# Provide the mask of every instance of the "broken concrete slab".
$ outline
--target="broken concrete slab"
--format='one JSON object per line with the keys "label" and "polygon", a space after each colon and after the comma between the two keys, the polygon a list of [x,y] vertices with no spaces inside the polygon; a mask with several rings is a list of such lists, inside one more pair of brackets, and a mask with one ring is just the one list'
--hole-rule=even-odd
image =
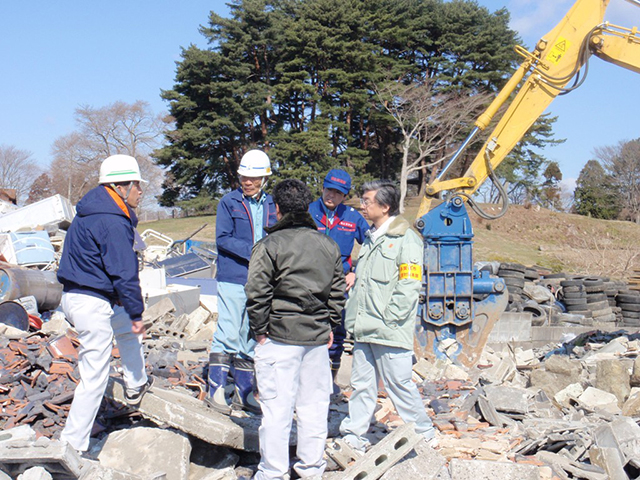
{"label": "broken concrete slab", "polygon": [[0,442],[0,463],[10,475],[16,476],[34,466],[42,466],[51,474],[66,478],[76,478],[80,476],[84,461],[75,450],[67,442],[52,441],[44,436],[33,442]]}
{"label": "broken concrete slab", "polygon": [[82,475],[78,480],[149,480],[149,477],[145,478],[102,466],[96,461],[85,461],[87,465],[83,468]]}
{"label": "broken concrete slab", "polygon": [[372,447],[365,455],[355,462],[347,469],[343,473],[339,478],[343,480],[352,480],[361,479],[365,477],[372,480],[378,479],[389,469],[408,454],[423,439],[422,435],[415,433],[414,424],[410,423],[397,428],[377,444]]}
{"label": "broken concrete slab", "polygon": [[555,394],[572,384],[581,382],[582,367],[579,361],[570,360],[567,356],[561,355],[553,355],[544,362],[542,367],[532,371],[530,377],[530,385],[541,389],[546,393],[549,398],[553,398]]}
{"label": "broken concrete slab", "polygon": [[189,480],[189,459],[191,451],[191,445],[186,435],[175,431],[165,429],[145,427],[134,427],[129,429],[117,431],[109,434],[100,451],[98,458],[101,465],[114,469],[146,478],[153,474],[164,472],[168,480]]}
{"label": "broken concrete slab", "polygon": [[628,480],[629,476],[625,473],[621,459],[617,449],[613,448],[600,448],[594,447],[589,450],[589,458],[592,464],[599,466],[605,471],[610,480]]}
{"label": "broken concrete slab", "polygon": [[478,480],[539,480],[540,478],[538,467],[533,465],[519,464],[507,462],[497,462],[482,460],[467,460],[455,458],[451,460],[449,468],[452,480],[467,480],[471,479]]}
{"label": "broken concrete slab", "polygon": [[614,394],[589,386],[585,390],[578,398],[578,401],[588,409],[593,410],[599,409],[614,414],[622,413],[618,405],[618,399]]}
{"label": "broken concrete slab", "polygon": [[[229,417],[216,412],[208,408],[200,401],[187,394],[182,394],[176,391],[153,387],[143,398],[138,408],[139,412],[144,416],[153,420],[194,436],[214,445],[220,445],[243,450],[256,452],[259,450],[258,433],[260,418],[247,418]],[[105,396],[124,404],[123,385],[121,381],[111,378]]]}
{"label": "broken concrete slab", "polygon": [[428,446],[426,441],[424,440],[417,443],[413,452],[411,452],[403,459],[386,472],[381,478],[381,480],[405,480],[413,478],[427,480],[433,479],[437,476],[441,469],[446,469],[446,458],[436,450]]}
{"label": "broken concrete slab", "polygon": [[528,390],[520,388],[501,385],[486,385],[484,389],[486,397],[497,411],[525,414],[529,412],[529,400],[532,394]]}
{"label": "broken concrete slab", "polygon": [[58,315],[53,317],[48,321],[43,323],[40,332],[51,335],[57,335],[64,334],[70,327],[71,329],[71,324],[62,315]]}
{"label": "broken concrete slab", "polygon": [[192,335],[196,333],[211,317],[211,313],[206,309],[201,306],[199,306],[196,310],[189,315],[187,324],[184,329],[185,333]]}
{"label": "broken concrete slab", "polygon": [[507,356],[494,365],[490,368],[482,372],[480,377],[493,384],[500,384],[512,380],[517,373],[517,367],[515,361],[511,356]]}
{"label": "broken concrete slab", "polygon": [[618,401],[618,406],[622,406],[628,397],[630,392],[630,377],[629,373],[619,359],[614,360],[599,360],[596,367],[596,377],[595,388],[609,392],[615,395]]}

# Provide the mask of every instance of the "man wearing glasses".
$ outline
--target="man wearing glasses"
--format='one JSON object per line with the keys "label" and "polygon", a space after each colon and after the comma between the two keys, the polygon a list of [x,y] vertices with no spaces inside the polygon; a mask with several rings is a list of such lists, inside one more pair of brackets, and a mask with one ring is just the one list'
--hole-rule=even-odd
{"label": "man wearing glasses", "polygon": [[340,426],[344,439],[356,449],[363,450],[370,444],[365,436],[375,409],[378,389],[378,378],[382,378],[384,386],[398,413],[406,423],[413,422],[417,431],[428,440],[435,438],[435,430],[426,412],[419,392],[412,378],[412,360],[414,328],[422,279],[423,257],[423,241],[404,218],[399,215],[399,193],[393,183],[379,180],[363,184],[361,201],[363,216],[372,223],[372,228],[360,251],[356,269],[356,280],[346,304],[345,325],[354,338],[351,384],[354,390],[349,401],[349,413]]}

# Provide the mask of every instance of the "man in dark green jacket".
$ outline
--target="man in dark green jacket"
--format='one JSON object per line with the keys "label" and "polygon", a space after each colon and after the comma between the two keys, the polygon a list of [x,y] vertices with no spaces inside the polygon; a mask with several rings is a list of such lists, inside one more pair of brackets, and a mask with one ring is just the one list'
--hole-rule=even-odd
{"label": "man in dark green jacket", "polygon": [[340,250],[333,240],[317,231],[314,221],[308,212],[311,195],[305,184],[298,180],[288,179],[280,183],[272,190],[279,222],[265,230],[270,234],[254,246],[249,267],[248,281],[245,288],[250,326],[257,342],[254,359],[263,419],[259,431],[261,460],[255,480],[284,479],[289,471],[289,438],[294,408],[296,412],[298,431],[296,473],[303,478],[320,478],[326,466],[323,455],[327,433],[327,417],[332,384],[328,351],[333,339],[333,330],[340,324],[345,292],[345,284]]}

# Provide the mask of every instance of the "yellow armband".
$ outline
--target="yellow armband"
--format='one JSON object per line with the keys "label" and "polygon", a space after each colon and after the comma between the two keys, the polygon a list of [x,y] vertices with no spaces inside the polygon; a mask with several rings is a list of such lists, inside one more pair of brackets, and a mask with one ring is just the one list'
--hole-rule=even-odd
{"label": "yellow armband", "polygon": [[418,264],[412,264],[414,263],[408,264],[406,263],[399,266],[399,280],[410,279],[420,281],[422,280],[422,267]]}

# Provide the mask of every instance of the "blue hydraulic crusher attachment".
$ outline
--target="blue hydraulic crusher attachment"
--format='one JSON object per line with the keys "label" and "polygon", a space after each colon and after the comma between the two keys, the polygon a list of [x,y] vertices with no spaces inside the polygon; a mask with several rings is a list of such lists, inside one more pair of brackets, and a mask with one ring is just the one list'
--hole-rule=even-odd
{"label": "blue hydraulic crusher attachment", "polygon": [[508,296],[504,280],[491,276],[489,271],[479,271],[474,267],[472,255],[473,231],[464,200],[459,196],[454,196],[433,209],[416,221],[416,226],[423,236],[425,243],[423,289],[416,327],[416,342],[415,349],[417,356],[432,360],[447,357],[453,361],[470,367],[477,363],[493,326],[507,306]]}

